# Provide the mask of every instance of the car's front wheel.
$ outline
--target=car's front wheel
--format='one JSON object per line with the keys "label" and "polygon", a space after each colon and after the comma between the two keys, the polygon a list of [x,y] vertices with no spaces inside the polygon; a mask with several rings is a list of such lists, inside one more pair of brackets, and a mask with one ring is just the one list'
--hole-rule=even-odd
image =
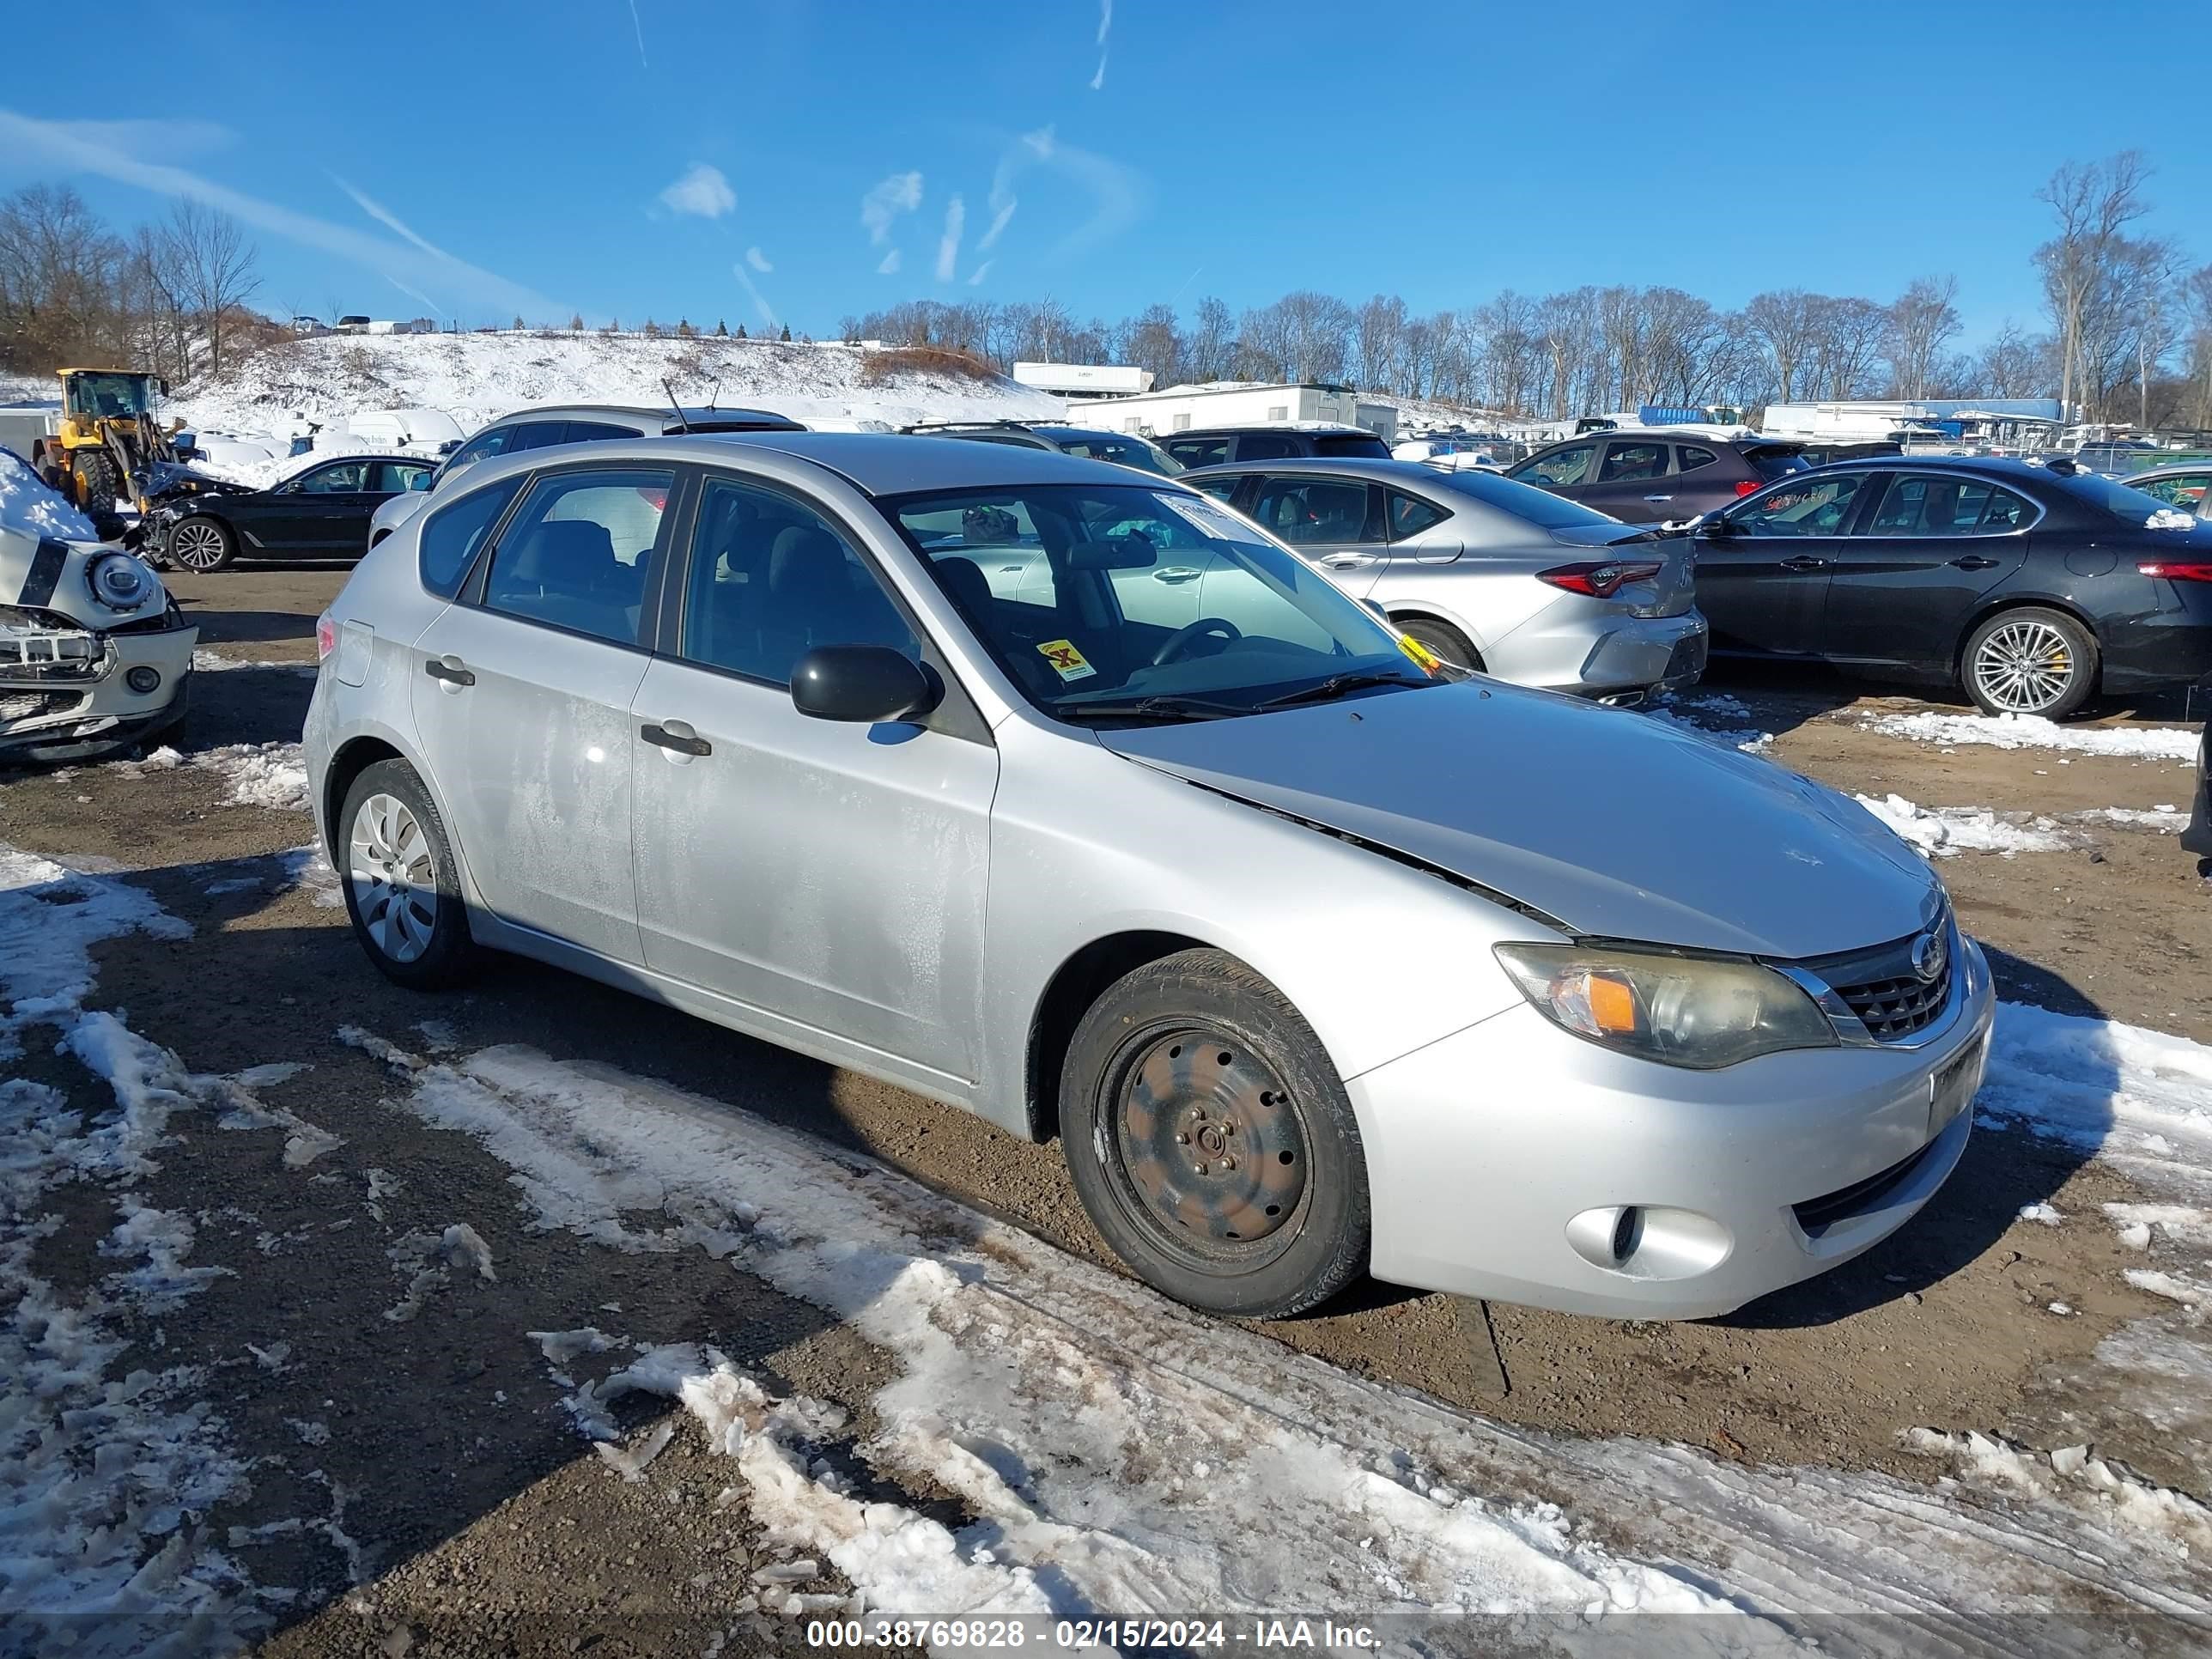
{"label": "car's front wheel", "polygon": [[1233,957],[1195,949],[1139,967],[1107,989],[1079,1024],[1062,1071],[1060,1121],[1063,1150],[1079,1198],[1109,1247],[1142,1278],[1174,1298],[1208,1311],[1256,1318],[1288,1316],[1322,1304],[1363,1271],[1368,1255],[1370,1209],[1360,1134],[1343,1084],[1311,1028],[1275,988]]}
{"label": "car's front wheel", "polygon": [[176,563],[195,572],[206,573],[222,569],[232,562],[235,551],[234,538],[227,526],[216,520],[198,516],[179,520],[170,530],[164,551]]}
{"label": "car's front wheel", "polygon": [[1997,612],[1974,629],[1963,653],[1963,677],[1968,695],[1984,712],[1993,714],[2034,715],[2056,720],[2075,713],[2092,696],[2097,681],[2098,648],[2094,635],[2072,616],[2043,607],[2021,607]]}
{"label": "car's front wheel", "polygon": [[1479,672],[1484,667],[1479,654],[1464,635],[1448,623],[1413,617],[1395,624],[1401,633],[1436,657],[1455,668]]}
{"label": "car's front wheel", "polygon": [[366,767],[348,790],[338,822],[341,887],[356,934],[377,968],[396,983],[422,991],[445,988],[465,978],[474,950],[451,842],[434,801],[414,769],[403,760],[386,760]]}

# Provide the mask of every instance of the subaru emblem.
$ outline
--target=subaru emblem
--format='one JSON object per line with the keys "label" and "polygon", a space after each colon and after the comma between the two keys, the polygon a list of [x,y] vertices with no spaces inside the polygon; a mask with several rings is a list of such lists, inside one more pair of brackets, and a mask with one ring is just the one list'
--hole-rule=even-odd
{"label": "subaru emblem", "polygon": [[1923,934],[1915,941],[1911,952],[1911,965],[1917,975],[1924,981],[1932,983],[1940,977],[1947,963],[1948,946],[1941,931],[1931,931]]}

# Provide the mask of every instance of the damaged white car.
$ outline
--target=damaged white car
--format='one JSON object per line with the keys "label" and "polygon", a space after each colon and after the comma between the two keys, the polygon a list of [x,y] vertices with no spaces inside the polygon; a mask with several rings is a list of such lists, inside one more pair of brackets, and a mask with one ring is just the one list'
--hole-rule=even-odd
{"label": "damaged white car", "polygon": [[0,453],[0,763],[66,761],[98,757],[168,730],[184,716],[197,627],[187,623],[158,577],[135,555],[95,540],[91,525],[11,456]]}

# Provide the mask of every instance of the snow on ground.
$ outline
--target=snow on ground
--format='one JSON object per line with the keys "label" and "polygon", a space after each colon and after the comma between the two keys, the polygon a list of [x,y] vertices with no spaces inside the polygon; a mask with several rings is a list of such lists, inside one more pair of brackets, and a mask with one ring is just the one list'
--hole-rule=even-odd
{"label": "snow on ground", "polygon": [[0,449],[0,527],[20,532],[34,537],[95,542],[100,538],[92,524],[75,506],[43,483],[28,465],[7,450]]}
{"label": "snow on ground", "polygon": [[249,669],[283,672],[313,677],[319,673],[318,665],[309,662],[269,659],[246,659],[226,657],[207,648],[198,648],[192,653],[191,665],[195,672],[222,672]]}
{"label": "snow on ground", "polygon": [[1059,417],[1061,401],[999,378],[981,381],[937,374],[900,373],[877,385],[860,378],[867,353],[845,346],[722,339],[526,332],[495,334],[326,337],[283,343],[255,354],[218,380],[199,380],[180,387],[171,410],[198,429],[229,435],[289,431],[295,412],[329,427],[362,410],[425,407],[445,411],[467,431],[515,408],[552,403],[667,404],[665,380],[687,404],[766,408],[818,428],[854,429],[870,421],[897,425],[927,420]]}
{"label": "snow on ground", "polygon": [[[1401,1389],[1358,1380],[1245,1330],[1200,1317],[853,1154],[647,1080],[512,1046],[434,1061],[352,1029],[340,1034],[388,1063],[425,1123],[471,1133],[505,1162],[540,1223],[629,1252],[701,1249],[833,1313],[894,1357],[900,1374],[870,1401],[878,1427],[860,1452],[912,1489],[951,1491],[976,1520],[951,1531],[899,1503],[858,1503],[833,1470],[793,1450],[816,1406],[774,1399],[712,1349],[629,1339],[644,1357],[583,1373],[592,1340],[561,1340],[564,1365],[545,1403],[598,1439],[614,1434],[603,1401],[634,1388],[678,1399],[735,1459],[750,1503],[787,1544],[826,1555],[884,1611],[1023,1608],[1047,1585],[1056,1608],[1121,1612],[1328,1605],[1363,1614],[1437,1608],[1555,1615],[1564,1646],[1632,1611],[1701,1611],[1716,1616],[1635,1626],[1640,1651],[1792,1652],[1811,1629],[1835,1652],[2064,1652],[2094,1648],[2092,1634],[2028,1621],[2096,1594],[2166,1619],[2212,1620],[2212,1595],[2187,1552],[2212,1547],[2196,1506],[2118,1470],[2051,1474],[2034,1487],[1972,1466],[1933,1492],[1877,1475],[1815,1468],[1748,1469],[1686,1448],[1626,1439],[1568,1441],[1505,1427]],[[2118,1109],[2088,1055],[2164,1037],[2007,1006],[1999,1023],[1998,1099],[2037,1072],[2065,1099],[2050,1110],[2081,1129]],[[2173,1128],[2198,1107],[2162,1089],[2174,1065],[2128,1083],[2145,1097],[2127,1113]],[[2189,1064],[2212,1079],[2212,1052],[2183,1043]],[[1893,1628],[1825,1615],[1904,1614]],[[1951,1455],[1946,1428],[1921,1449]]]}
{"label": "snow on ground", "polygon": [[2103,727],[2061,724],[2039,717],[1922,712],[1909,714],[1874,714],[1856,720],[1861,729],[1911,740],[1948,746],[1986,745],[2004,749],[2039,748],[2096,756],[2193,762],[2197,753],[2200,735],[2194,730],[2166,727]]}
{"label": "snow on ground", "polygon": [[1758,728],[1754,711],[1739,698],[1723,693],[1703,691],[1664,692],[1648,708],[1647,717],[1720,744],[1751,753],[1764,753],[1771,748],[1775,734]]}
{"label": "snow on ground", "polygon": [[2010,858],[2017,853],[2063,850],[2079,844],[2079,836],[2071,836],[2051,818],[2023,813],[1999,814],[1985,807],[1923,807],[1893,792],[1880,799],[1861,793],[1852,796],[1859,805],[1929,857],[1950,857],[1966,851],[1994,852]]}
{"label": "snow on ground", "polygon": [[139,760],[109,763],[112,769],[137,775],[185,768],[216,771],[224,779],[226,804],[302,811],[309,811],[312,799],[300,744],[274,741],[258,744],[240,744],[184,752],[165,744]]}

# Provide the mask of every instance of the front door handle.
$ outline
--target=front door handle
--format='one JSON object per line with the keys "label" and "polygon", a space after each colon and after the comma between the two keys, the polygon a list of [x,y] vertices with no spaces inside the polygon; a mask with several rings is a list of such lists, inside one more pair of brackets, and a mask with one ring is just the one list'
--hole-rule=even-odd
{"label": "front door handle", "polygon": [[1322,556],[1318,562],[1322,568],[1328,569],[1346,569],[1363,568],[1373,562],[1371,556],[1358,553],[1339,553]]}
{"label": "front door handle", "polygon": [[1977,556],[1966,556],[1948,562],[1955,568],[1968,571],[1975,571],[1994,568],[2001,562],[1995,559]]}
{"label": "front door handle", "polygon": [[1643,499],[1647,502],[1654,503],[1668,501],[1673,499],[1672,494],[1652,494],[1644,495]]}
{"label": "front door handle", "polygon": [[693,728],[686,721],[668,720],[659,724],[646,724],[641,727],[640,736],[645,742],[685,757],[702,757],[712,753],[712,744],[697,737]]}
{"label": "front door handle", "polygon": [[1154,570],[1152,579],[1164,583],[1178,584],[1196,579],[1200,574],[1200,568],[1192,567],[1167,567]]}
{"label": "front door handle", "polygon": [[1781,568],[1794,572],[1808,572],[1826,568],[1828,561],[1819,557],[1801,555],[1781,562]]}
{"label": "front door handle", "polygon": [[457,656],[447,655],[427,659],[423,664],[425,674],[441,683],[441,689],[451,691],[474,685],[476,678]]}

